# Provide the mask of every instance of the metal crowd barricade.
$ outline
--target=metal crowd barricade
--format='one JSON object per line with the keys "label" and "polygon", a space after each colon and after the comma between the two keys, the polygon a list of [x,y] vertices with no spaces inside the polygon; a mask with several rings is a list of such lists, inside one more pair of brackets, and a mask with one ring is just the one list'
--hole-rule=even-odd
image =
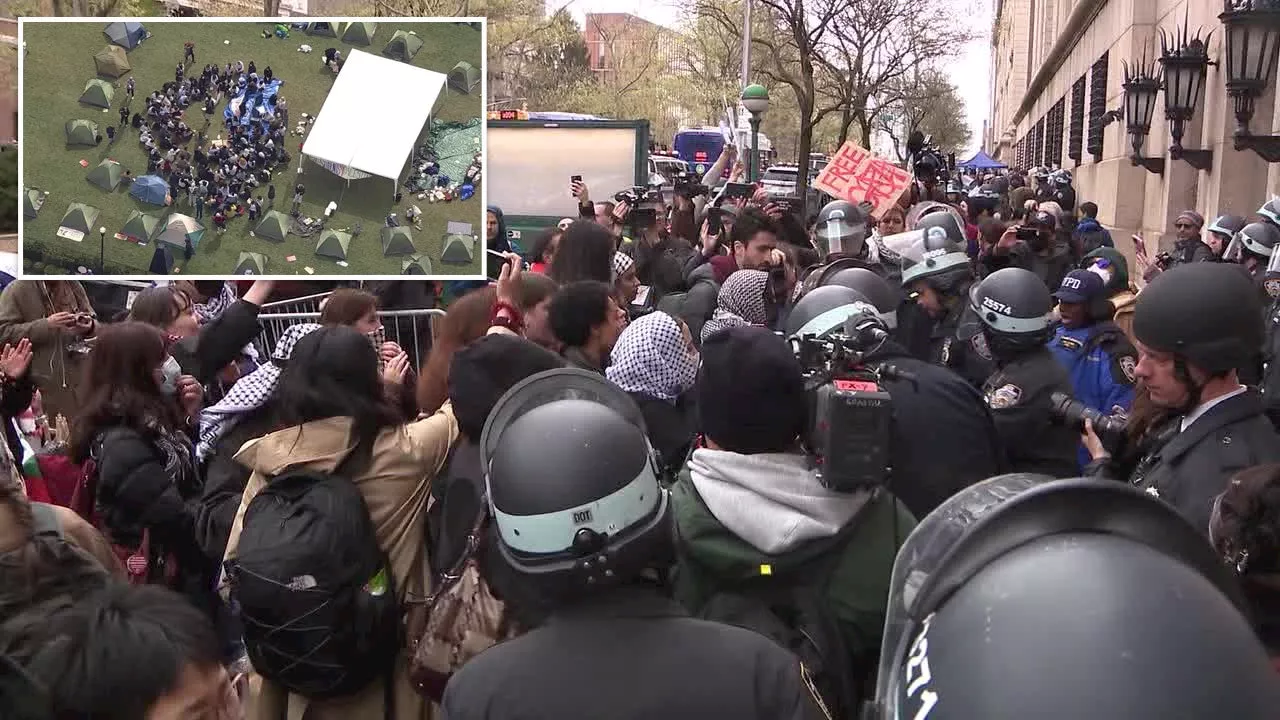
{"label": "metal crowd barricade", "polygon": [[[379,311],[377,314],[385,329],[387,340],[396,342],[406,351],[414,368],[419,368],[424,361],[430,348],[435,329],[434,323],[438,317],[444,316],[445,312],[439,309],[411,309],[405,310]],[[277,342],[290,325],[319,322],[320,314],[319,310],[312,312],[290,312],[260,313],[258,318],[263,328],[255,343],[263,360],[269,357]],[[319,295],[298,299],[318,303]]]}
{"label": "metal crowd barricade", "polygon": [[303,296],[286,300],[265,303],[261,308],[262,314],[285,314],[314,313],[318,315],[321,310],[321,304],[330,295],[332,291]]}

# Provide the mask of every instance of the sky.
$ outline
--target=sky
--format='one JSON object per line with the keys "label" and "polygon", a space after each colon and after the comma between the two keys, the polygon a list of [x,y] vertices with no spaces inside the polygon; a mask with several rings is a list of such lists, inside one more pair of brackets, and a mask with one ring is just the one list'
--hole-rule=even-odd
{"label": "sky", "polygon": [[[958,18],[968,18],[978,38],[962,49],[956,61],[947,63],[946,70],[967,101],[966,110],[973,137],[968,155],[977,150],[981,143],[983,123],[988,113],[990,86],[990,31],[995,0],[942,0],[955,5]],[[603,12],[619,12],[633,14],[655,23],[675,28],[679,23],[681,14],[678,3],[671,0],[547,0],[549,9],[553,10],[566,6],[581,25],[586,13]]]}

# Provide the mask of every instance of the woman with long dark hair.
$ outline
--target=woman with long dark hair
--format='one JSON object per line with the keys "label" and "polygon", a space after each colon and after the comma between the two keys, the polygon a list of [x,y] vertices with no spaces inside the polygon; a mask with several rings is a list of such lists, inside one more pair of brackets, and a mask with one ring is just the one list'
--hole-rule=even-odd
{"label": "woman with long dark hair", "polygon": [[[398,415],[386,399],[379,370],[377,353],[365,335],[343,325],[317,329],[298,341],[281,376],[275,404],[282,429],[246,443],[235,458],[253,471],[241,501],[240,516],[271,478],[293,468],[330,472],[346,461],[343,473],[351,479],[365,500],[380,547],[387,554],[396,589],[405,597],[425,598],[431,586],[424,542],[427,495],[459,432],[451,407],[409,424],[399,424]],[[307,717],[384,717],[391,711],[385,706],[384,683],[379,680],[354,695],[330,702],[311,699]],[[431,706],[413,690],[400,663],[396,674],[394,716],[406,720],[426,719]],[[290,702],[287,690],[264,680],[250,717],[284,718]],[[228,541],[226,559],[236,558],[240,530],[237,522]]]}
{"label": "woman with long dark hair", "polygon": [[549,274],[560,285],[586,280],[592,280],[608,284],[612,283],[612,262],[615,240],[608,230],[597,224],[588,222],[574,222],[564,232],[557,247],[554,260],[550,265]]}
{"label": "woman with long dark hair", "polygon": [[194,533],[201,486],[190,435],[202,402],[202,390],[195,378],[179,374],[169,354],[165,337],[155,327],[139,322],[123,322],[102,327],[82,381],[86,401],[72,423],[71,460],[80,463],[92,460],[93,508],[108,539],[129,556],[129,571],[136,581],[164,584],[180,591],[212,616],[215,608],[212,587],[215,566],[200,550]]}
{"label": "woman with long dark hair", "polygon": [[350,327],[367,336],[379,354],[379,367],[383,370],[389,396],[400,411],[404,420],[416,416],[415,391],[418,379],[412,369],[414,361],[398,343],[387,339],[385,328],[378,314],[378,297],[368,291],[352,288],[339,288],[331,293],[321,306],[320,325],[340,325]]}

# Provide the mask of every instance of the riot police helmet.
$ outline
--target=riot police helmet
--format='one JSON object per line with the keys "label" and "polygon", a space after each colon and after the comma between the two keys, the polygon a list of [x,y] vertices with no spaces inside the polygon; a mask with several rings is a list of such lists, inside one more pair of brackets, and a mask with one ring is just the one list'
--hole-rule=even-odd
{"label": "riot police helmet", "polygon": [[850,338],[857,336],[864,328],[871,330],[875,340],[888,339],[888,328],[880,318],[878,310],[863,294],[845,286],[833,285],[816,288],[800,299],[788,314],[783,335],[792,340],[805,337],[827,338],[842,334]]}
{"label": "riot police helmet", "polygon": [[1280,226],[1280,197],[1274,196],[1266,202],[1258,209],[1257,214],[1262,217],[1264,221]]}
{"label": "riot police helmet", "polygon": [[847,267],[833,273],[823,281],[824,286],[842,286],[855,290],[874,305],[882,319],[891,330],[897,327],[897,309],[900,302],[900,296],[883,277],[868,269],[860,267]]}
{"label": "riot police helmet", "polygon": [[[992,478],[958,493],[929,515],[913,531],[899,551],[893,572],[874,704],[865,716],[879,720],[926,716],[931,720],[1051,717],[1102,720],[1160,720],[1173,717],[1226,717],[1255,720],[1271,717],[1280,702],[1280,688],[1264,649],[1245,616],[1245,600],[1230,572],[1198,530],[1187,523],[1169,505],[1127,484],[1094,479],[1053,480],[1024,474]],[[1214,657],[1209,665],[1185,662],[1188,657]]]}
{"label": "riot police helmet", "polygon": [[970,261],[964,244],[958,242],[946,232],[945,228],[937,226],[927,226],[913,232],[885,238],[883,242],[891,248],[901,268],[901,283],[906,288],[916,281],[958,274],[972,276]]}
{"label": "riot police helmet", "polygon": [[[956,224],[961,230],[961,235],[963,235],[964,220],[954,206],[944,203],[929,201],[915,203],[908,209],[905,219],[905,225],[908,230],[919,229],[921,223],[924,218],[937,213],[944,213],[950,215],[956,220]],[[932,222],[941,222],[936,219]]]}
{"label": "riot police helmet", "polygon": [[1248,223],[1245,218],[1237,215],[1227,214],[1219,216],[1212,221],[1206,231],[1221,236],[1224,242],[1229,242],[1234,238],[1235,234],[1242,230]]}
{"label": "riot police helmet", "polygon": [[488,500],[496,529],[497,548],[506,564],[543,597],[565,600],[632,579],[671,561],[669,494],[659,485],[656,456],[649,444],[641,412],[628,395],[596,373],[566,368],[541,372],[516,384],[499,399],[487,419],[480,441]]}
{"label": "riot police helmet", "polygon": [[[1179,265],[1156,276],[1136,298],[1132,326],[1135,339],[1142,345],[1155,351],[1170,353],[1213,376],[1241,367],[1255,356],[1263,341],[1262,308],[1258,291],[1248,276],[1232,264],[1199,262]],[[1189,376],[1183,367],[1180,372],[1184,384],[1192,385]]]}
{"label": "riot police helmet", "polygon": [[955,212],[933,212],[920,217],[913,229],[924,230],[935,227],[944,230],[950,242],[964,247],[967,243],[963,219]]}
{"label": "riot police helmet", "polygon": [[980,333],[985,336],[992,351],[998,355],[1007,355],[1042,347],[1051,335],[1056,321],[1052,313],[1054,302],[1049,290],[1036,274],[1021,268],[1006,268],[996,271],[971,287],[969,295],[969,304],[959,324],[957,335],[961,340],[970,340]]}
{"label": "riot police helmet", "polygon": [[997,187],[993,184],[984,184],[973,188],[967,196],[966,201],[970,222],[975,222],[980,214],[985,211],[990,214],[994,213],[999,204],[1001,195]]}
{"label": "riot police helmet", "polygon": [[825,205],[819,212],[814,229],[814,235],[829,256],[839,254],[857,256],[863,254],[868,228],[869,214],[852,203],[842,200],[836,200]]}
{"label": "riot police helmet", "polygon": [[1251,255],[1261,258],[1265,261],[1271,257],[1275,248],[1280,242],[1280,226],[1267,222],[1254,222],[1246,225],[1235,234],[1223,255],[1223,259],[1229,262],[1242,262]]}

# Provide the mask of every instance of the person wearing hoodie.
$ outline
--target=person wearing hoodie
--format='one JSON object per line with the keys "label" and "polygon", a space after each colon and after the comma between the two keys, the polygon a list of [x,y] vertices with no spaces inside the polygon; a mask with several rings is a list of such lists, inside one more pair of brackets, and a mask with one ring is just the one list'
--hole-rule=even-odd
{"label": "person wearing hoodie", "polygon": [[769,273],[761,270],[739,270],[730,275],[719,290],[716,307],[710,319],[702,326],[700,339],[704,342],[713,334],[728,328],[745,325],[768,326],[777,314],[777,308],[769,294]]}
{"label": "person wearing hoodie", "polygon": [[1097,219],[1098,208],[1095,202],[1085,202],[1080,205],[1082,217],[1076,225],[1074,235],[1077,245],[1085,255],[1103,247],[1114,248],[1114,241],[1109,231],[1100,224]]}
{"label": "person wearing hoodie", "polygon": [[690,393],[698,372],[699,356],[688,329],[680,320],[658,310],[635,320],[622,332],[611,354],[612,362],[606,371],[607,378],[634,399],[643,415],[650,443],[659,454],[664,469],[679,468],[686,458],[696,431],[693,397]]}
{"label": "person wearing hoodie", "polygon": [[1081,268],[1102,276],[1114,313],[1111,321],[1122,330],[1132,344],[1134,338],[1132,328],[1134,307],[1137,297],[1131,286],[1127,260],[1120,251],[1110,247],[1101,247],[1085,255],[1081,262]]}
{"label": "person wearing hoodie", "polygon": [[[896,552],[916,523],[908,509],[882,487],[843,493],[826,488],[800,442],[808,421],[808,401],[801,367],[784,340],[764,328],[736,327],[714,335],[702,346],[703,365],[695,389],[703,440],[671,491],[678,545],[673,595],[690,611],[698,614],[717,593],[764,574],[822,586],[820,601],[838,626],[855,678],[864,679],[874,675],[884,627],[887,595]],[[798,571],[814,567],[817,553],[839,556],[823,566],[827,577],[791,578]]]}
{"label": "person wearing hoodie", "polygon": [[504,215],[501,209],[496,206],[488,206],[486,216],[487,226],[486,230],[487,248],[500,253],[510,252],[511,248]]}

